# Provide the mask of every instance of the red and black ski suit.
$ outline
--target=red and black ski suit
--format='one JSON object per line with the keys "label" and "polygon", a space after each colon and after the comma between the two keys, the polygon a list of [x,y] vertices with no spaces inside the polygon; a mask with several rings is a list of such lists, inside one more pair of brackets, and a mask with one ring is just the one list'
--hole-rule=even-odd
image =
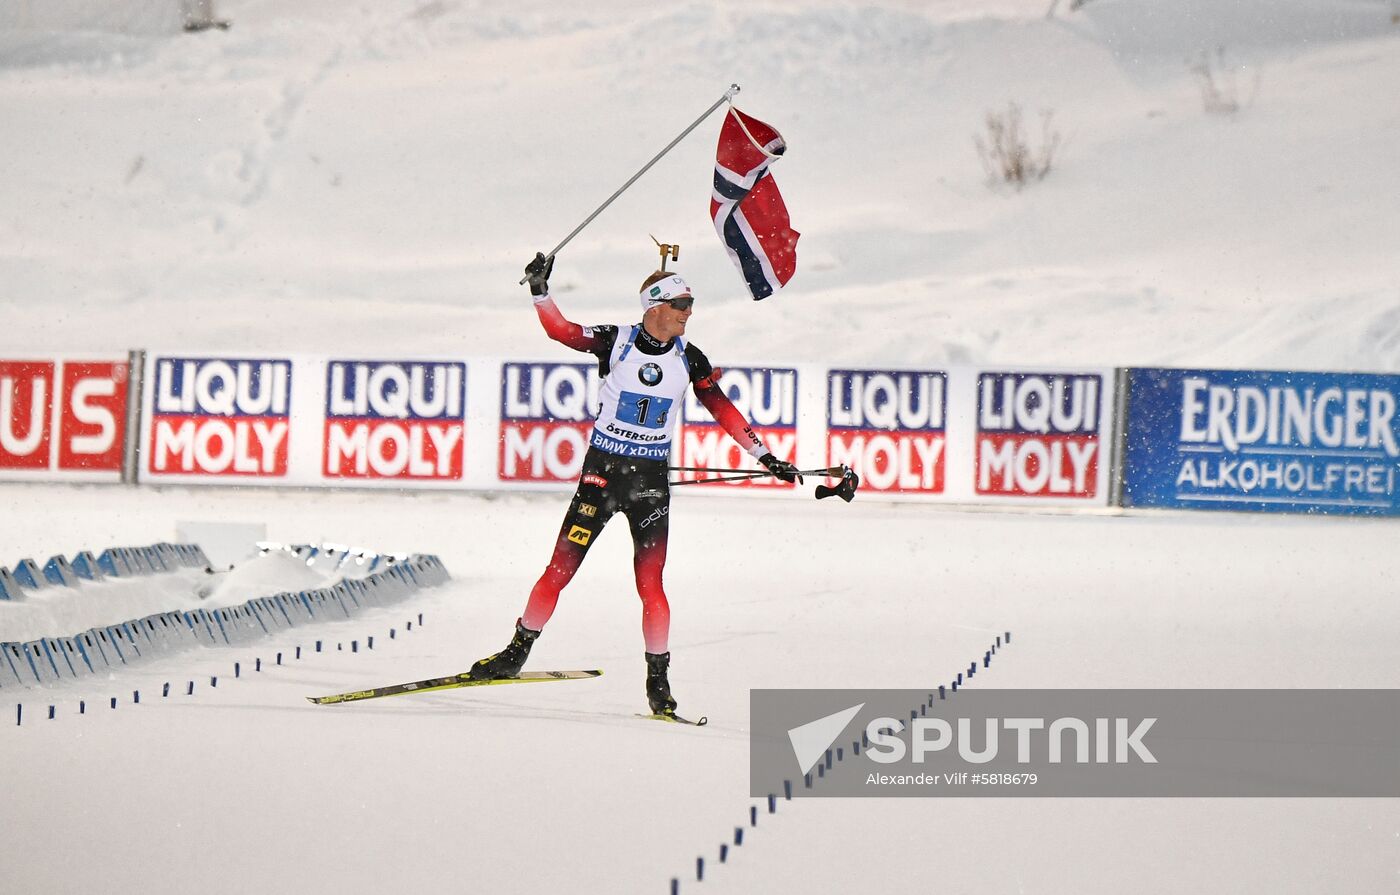
{"label": "red and black ski suit", "polygon": [[[584,461],[580,481],[561,526],[548,567],[534,585],[520,622],[528,629],[540,631],[554,611],[561,590],[569,583],[608,520],[618,512],[627,517],[634,545],[634,570],[637,590],[643,605],[642,624],[646,653],[667,653],[670,612],[662,581],[667,549],[670,492],[668,468],[669,431],[674,431],[674,414],[657,428],[667,440],[664,448],[642,449],[652,456],[625,455],[626,447],[604,433],[604,419],[618,420],[617,407],[608,408],[609,394],[618,391],[604,387],[602,412]],[[616,357],[631,357],[634,367],[639,359],[674,357],[682,363],[694,394],[720,425],[755,457],[767,452],[759,438],[718,385],[719,373],[699,349],[688,343],[658,342],[642,327],[582,326],[566,320],[548,295],[537,297],[534,306],[548,336],[574,350],[596,355],[602,377],[611,373],[610,362]],[[627,341],[617,350],[619,338]],[[628,408],[635,418],[637,407]]]}

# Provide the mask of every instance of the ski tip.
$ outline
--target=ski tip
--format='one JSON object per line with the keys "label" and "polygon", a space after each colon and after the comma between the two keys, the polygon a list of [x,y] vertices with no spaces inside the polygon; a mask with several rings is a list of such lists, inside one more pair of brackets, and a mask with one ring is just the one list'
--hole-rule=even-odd
{"label": "ski tip", "polygon": [[671,713],[638,713],[637,717],[669,723],[680,724],[688,726],[705,726],[708,722],[708,717],[702,716],[697,720],[693,720]]}

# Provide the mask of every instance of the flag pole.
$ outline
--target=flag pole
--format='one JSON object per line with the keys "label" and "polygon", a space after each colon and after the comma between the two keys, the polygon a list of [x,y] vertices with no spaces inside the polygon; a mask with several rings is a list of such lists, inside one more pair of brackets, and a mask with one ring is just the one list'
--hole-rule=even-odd
{"label": "flag pole", "polygon": [[[569,242],[638,179],[718,108],[723,104],[730,101],[740,90],[739,84],[731,84],[730,88],[711,106],[648,162],[546,255],[551,258]],[[528,278],[522,278],[519,283],[524,284]]]}

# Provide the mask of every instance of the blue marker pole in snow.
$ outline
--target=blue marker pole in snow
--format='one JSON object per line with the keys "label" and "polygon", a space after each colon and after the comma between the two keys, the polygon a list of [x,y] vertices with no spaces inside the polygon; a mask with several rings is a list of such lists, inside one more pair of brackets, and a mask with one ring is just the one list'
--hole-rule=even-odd
{"label": "blue marker pole in snow", "polygon": [[702,881],[704,877],[704,860],[702,856],[696,858],[696,877],[697,881]]}
{"label": "blue marker pole in snow", "polygon": [[784,779],[784,799],[790,801],[792,797],[792,785],[791,781]]}
{"label": "blue marker pole in snow", "polygon": [[768,813],[772,814],[776,812],[776,796],[772,794],[767,795],[768,807]]}
{"label": "blue marker pole in snow", "polygon": [[727,859],[728,849],[728,844],[722,843],[719,849],[719,863],[725,863]]}

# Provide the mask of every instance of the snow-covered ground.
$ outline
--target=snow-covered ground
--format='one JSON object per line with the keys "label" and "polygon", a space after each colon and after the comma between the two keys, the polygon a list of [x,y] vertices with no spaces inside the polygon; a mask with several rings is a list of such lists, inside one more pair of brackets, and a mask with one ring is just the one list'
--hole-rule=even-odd
{"label": "snow-covered ground", "polygon": [[[137,541],[200,512],[269,519],[273,539],[332,525],[358,543],[411,545],[440,552],[456,578],[426,596],[339,624],[302,629],[251,648],[189,652],[120,676],[27,695],[24,727],[0,727],[7,805],[0,863],[29,890],[162,892],[667,892],[674,875],[688,892],[821,892],[920,889],[999,892],[1393,892],[1399,870],[1400,807],[1392,800],[802,800],[764,814],[726,866],[716,866],[718,846],[748,821],[748,688],[753,687],[925,687],[947,682],[1007,629],[1014,635],[975,687],[1396,687],[1400,607],[1383,564],[1394,540],[1393,524],[1368,520],[1160,515],[1127,518],[973,513],[857,501],[796,514],[785,504],[689,497],[676,509],[667,582],[673,610],[674,687],[682,708],[710,716],[710,726],[688,730],[633,718],[644,705],[639,613],[624,530],[608,529],[532,654],[532,668],[603,667],[598,681],[432,694],[357,706],[310,707],[302,697],[451,672],[503,644],[547,553],[562,506],[556,497],[93,490],[92,517],[129,516]],[[29,538],[100,538],[100,529],[69,520],[70,488],[35,488]],[[180,694],[195,679],[195,697],[155,698],[165,680]],[[4,543],[24,543],[19,523],[4,522]],[[13,725],[13,695],[3,694],[0,718]],[[268,667],[302,644],[302,661]],[[708,862],[706,881],[694,883],[694,859]],[[311,653],[315,638],[345,650]]]}
{"label": "snow-covered ground", "polygon": [[[0,352],[192,348],[566,356],[541,335],[517,278],[525,259],[557,241],[733,81],[743,86],[738,105],[782,130],[791,151],[774,169],[803,240],[791,289],[764,303],[749,302],[706,217],[716,119],[683,143],[560,255],[554,286],[564,312],[585,323],[632,319],[635,288],[656,260],[647,233],[683,246],[681,267],[702,296],[690,332],[711,356],[917,365],[966,361],[1400,370],[1400,104],[1400,30],[1384,0],[1097,0],[1046,19],[1048,0],[822,3],[520,4],[223,0],[232,29],[186,36],[0,31]],[[1005,630],[1015,632],[978,687],[1398,687],[1392,521],[1171,514],[1096,516],[971,513],[911,505],[729,501],[678,493],[667,579],[673,610],[674,687],[683,708],[712,718],[701,731],[641,722],[643,663],[626,534],[610,527],[537,646],[530,667],[603,667],[598,681],[429,695],[364,706],[309,707],[302,696],[451,672],[503,644],[550,547],[562,497],[4,484],[0,561],[171,539],[185,519],[265,523],[269,539],[439,553],[455,580],[405,604],[244,649],[192,651],[123,675],[25,694],[26,724],[12,727],[14,695],[0,695],[0,868],[7,890],[161,892],[669,892],[828,892],[870,889],[1002,892],[1393,892],[1400,884],[1400,807],[1392,800],[807,800],[779,805],[719,867],[716,852],[748,818],[747,703],[749,687],[920,687],[946,681]],[[1049,177],[1019,192],[988,188],[972,142],[984,114],[1020,102],[1037,138],[1042,109],[1063,138]],[[1206,53],[1240,111],[1208,114],[1193,67]],[[142,614],[150,597],[92,588],[68,596]],[[278,667],[271,656],[317,640],[347,645]],[[10,624],[43,624],[39,609],[0,606],[0,640]],[[90,623],[87,610],[47,597],[54,624]],[[164,681],[198,681],[195,697],[153,698]]]}

